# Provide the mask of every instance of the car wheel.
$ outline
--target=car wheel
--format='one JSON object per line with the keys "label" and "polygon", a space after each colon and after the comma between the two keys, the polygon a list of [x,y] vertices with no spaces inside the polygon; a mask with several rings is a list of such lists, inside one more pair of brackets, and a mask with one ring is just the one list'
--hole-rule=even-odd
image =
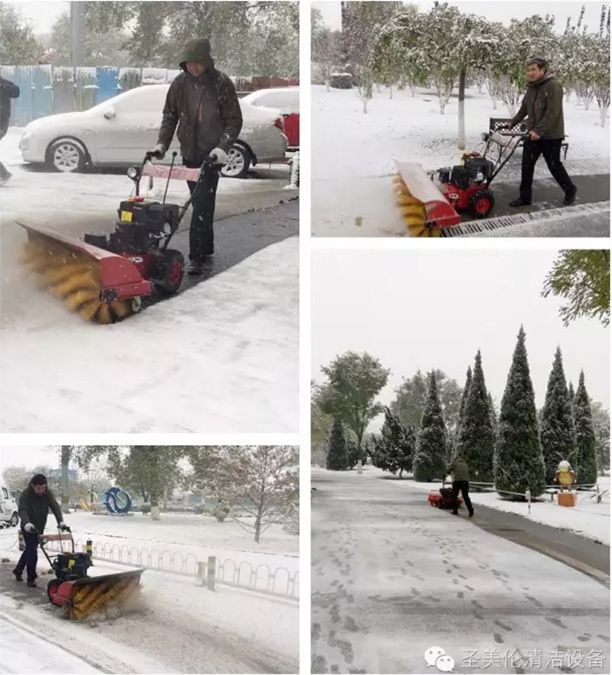
{"label": "car wheel", "polygon": [[83,170],[86,163],[86,157],[83,146],[77,142],[69,139],[65,139],[57,141],[50,146],[48,153],[48,163],[56,170],[62,172],[74,172]]}
{"label": "car wheel", "polygon": [[237,178],[243,178],[247,173],[251,164],[251,156],[247,149],[239,145],[235,145],[229,150],[227,162],[223,167],[221,171],[221,174],[226,177]]}

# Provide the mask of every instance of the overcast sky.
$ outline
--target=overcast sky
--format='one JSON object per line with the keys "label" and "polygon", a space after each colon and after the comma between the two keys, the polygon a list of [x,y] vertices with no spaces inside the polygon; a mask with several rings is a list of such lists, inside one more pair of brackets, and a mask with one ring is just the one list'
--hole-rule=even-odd
{"label": "overcast sky", "polygon": [[59,468],[60,464],[57,452],[60,446],[32,446],[26,447],[2,446],[0,449],[0,475],[5,468],[12,466],[23,466],[33,470],[36,466],[45,465],[54,468]]}
{"label": "overcast sky", "polygon": [[14,6],[22,16],[30,21],[35,33],[46,33],[50,32],[52,26],[60,15],[69,10],[70,2],[61,2],[52,0],[34,1],[29,1],[6,2],[5,4]]}
{"label": "overcast sky", "polygon": [[[491,20],[509,23],[512,18],[524,18],[537,14],[543,15],[550,13],[556,16],[556,26],[559,32],[563,32],[568,15],[572,18],[573,22],[577,21],[582,5],[586,3],[585,21],[588,27],[594,31],[598,29],[601,7],[605,3],[595,2],[511,2],[500,1],[490,2],[452,2],[448,4],[456,6],[464,13],[472,13],[486,17]],[[324,20],[329,27],[336,30],[341,28],[340,7],[340,2],[333,2],[321,1],[312,3],[313,8],[321,10]],[[427,12],[433,5],[433,1],[427,2],[415,2],[421,12]]]}
{"label": "overcast sky", "polygon": [[538,407],[543,404],[556,345],[562,348],[566,378],[577,384],[580,370],[584,368],[587,388],[592,398],[609,407],[610,342],[608,330],[595,320],[580,319],[565,329],[557,314],[561,301],[553,297],[543,299],[540,294],[544,280],[558,253],[544,250],[455,250],[450,251],[436,250],[315,250],[312,254],[312,378],[320,382],[324,380],[320,368],[345,351],[368,352],[379,359],[384,367],[392,369],[389,383],[379,398],[386,405],[393,399],[395,388],[419,369],[423,371],[439,368],[464,386],[466,370],[481,348],[486,383],[498,406],[501,401],[519,329],[523,323],[526,333],[529,362]]}

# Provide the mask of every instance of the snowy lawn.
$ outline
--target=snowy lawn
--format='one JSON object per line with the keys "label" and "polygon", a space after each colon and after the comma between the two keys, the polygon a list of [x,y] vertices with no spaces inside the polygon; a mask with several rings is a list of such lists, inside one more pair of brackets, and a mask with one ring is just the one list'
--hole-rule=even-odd
{"label": "snowy lawn", "polygon": [[[450,100],[444,115],[440,115],[437,97],[434,92],[418,89],[414,99],[409,91],[395,91],[391,100],[387,90],[375,92],[365,115],[355,90],[326,90],[325,86],[312,86],[313,127],[312,175],[313,233],[320,236],[387,236],[403,232],[405,228],[398,214],[391,186],[391,177],[396,171],[394,159],[419,163],[426,169],[434,169],[458,163],[462,153],[457,149],[458,103],[456,96]],[[609,127],[599,127],[599,112],[596,106],[587,111],[577,105],[574,95],[564,108],[565,122],[569,145],[566,166],[569,173],[585,175],[609,172]],[[490,117],[509,117],[504,107],[493,110],[490,98],[471,88],[466,94],[466,150],[482,150],[481,133],[487,131]],[[498,177],[501,181],[516,181],[520,180],[520,151]],[[550,176],[542,160],[536,168],[536,179]]]}
{"label": "snowy lawn", "polygon": [[[531,502],[531,520],[554,527],[571,531],[591,539],[597,540],[610,546],[610,479],[607,475],[598,479],[601,491],[608,491],[601,503],[597,503],[591,493],[578,493],[578,505],[573,508],[561,507],[547,495],[543,495],[538,502]],[[527,503],[507,501],[499,498],[498,493],[486,493],[470,492],[470,498],[475,505],[481,504],[485,506],[529,518]],[[436,483],[423,483],[410,480],[393,481],[393,483],[407,489],[415,489],[438,492],[440,486]],[[390,477],[389,473],[368,465],[364,469],[364,474],[371,478]]]}
{"label": "snowy lawn", "polygon": [[6,432],[292,432],[298,428],[298,238],[291,238],[262,250],[236,266],[166,302],[160,303],[119,324],[104,326],[89,324],[37,289],[17,263],[3,274],[13,274],[11,303],[18,318],[4,323],[2,332],[1,429]]}

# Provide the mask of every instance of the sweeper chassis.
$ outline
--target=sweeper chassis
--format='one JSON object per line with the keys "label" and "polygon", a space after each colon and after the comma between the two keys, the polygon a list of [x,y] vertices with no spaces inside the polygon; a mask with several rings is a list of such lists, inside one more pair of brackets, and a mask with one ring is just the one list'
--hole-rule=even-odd
{"label": "sweeper chassis", "polygon": [[[57,256],[66,251],[68,264],[74,260],[84,261],[94,268],[99,285],[99,300],[101,304],[119,311],[108,310],[106,316],[112,322],[139,311],[142,305],[142,300],[154,292],[167,297],[176,293],[180,288],[184,274],[185,261],[181,252],[169,248],[170,242],[198,191],[204,188],[204,166],[194,169],[173,166],[177,152],[173,152],[171,167],[150,164],[152,153],[146,154],[141,165],[129,167],[127,174],[134,183],[134,195],[120,204],[114,232],[109,235],[86,234],[83,241],[53,231],[18,223],[27,230],[28,241]],[[170,179],[192,180],[197,185],[188,199],[182,206],[165,202]],[[167,182],[162,202],[146,200],[140,194],[140,182],[143,176],[166,178]],[[203,164],[213,164],[210,156]],[[87,316],[92,320],[101,319]],[[78,298],[73,304],[78,306]]]}
{"label": "sweeper chassis", "polygon": [[[39,544],[56,577],[48,582],[47,593],[50,602],[57,606],[63,607],[66,617],[70,619],[81,619],[111,607],[118,607],[138,591],[141,576],[144,568],[130,571],[92,577],[88,577],[88,570],[93,564],[90,554],[75,552],[74,538],[68,528],[68,534],[62,534],[59,530],[57,535],[39,535]],[[45,546],[52,541],[70,541],[71,551],[49,556]]]}
{"label": "sweeper chassis", "polygon": [[[396,191],[399,199],[407,195],[409,201],[399,202],[405,204],[403,211],[409,230],[418,236],[438,236],[441,228],[458,225],[461,221],[461,213],[468,212],[475,218],[486,218],[495,205],[494,194],[490,186],[512,157],[521,141],[528,136],[523,130],[516,132],[491,131],[481,134],[486,146],[481,153],[465,153],[463,166],[449,167],[427,172],[417,163],[396,161],[399,176],[396,182]],[[416,213],[409,199],[414,199],[425,213]],[[498,146],[497,156],[491,161],[493,144]],[[458,173],[461,177],[461,183],[457,177]]]}

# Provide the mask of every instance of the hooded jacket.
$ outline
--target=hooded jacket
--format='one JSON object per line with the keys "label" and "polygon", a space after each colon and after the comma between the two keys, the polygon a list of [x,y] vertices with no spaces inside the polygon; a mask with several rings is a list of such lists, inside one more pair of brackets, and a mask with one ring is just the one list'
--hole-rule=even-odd
{"label": "hooded jacket", "polygon": [[42,534],[45,528],[49,510],[50,508],[57,520],[58,524],[63,521],[63,517],[61,509],[54,495],[48,487],[42,496],[38,496],[34,491],[32,481],[31,481],[26,490],[20,495],[18,509],[22,529],[28,523],[32,523],[38,532]]}
{"label": "hooded jacket", "polygon": [[561,139],[565,137],[564,128],[563,105],[563,89],[561,84],[551,75],[547,73],[539,80],[528,84],[526,92],[519,110],[511,122],[511,126],[517,124],[527,117],[527,131],[534,131],[543,139]]}
{"label": "hooded jacket", "polygon": [[[210,51],[210,44],[208,39],[198,39],[187,42],[180,65],[182,71],[172,82],[168,91],[163,111],[158,143],[167,151],[178,124],[177,137],[180,143],[182,156],[188,160],[200,163],[216,146],[228,152],[237,139],[242,128],[242,115],[240,105],[232,82],[229,77],[216,69]],[[188,62],[202,63],[206,69],[200,77],[195,78],[187,72],[186,66]]]}
{"label": "hooded jacket", "polygon": [[3,138],[7,131],[9,125],[11,110],[11,99],[19,97],[20,93],[19,87],[10,81],[0,77],[0,139]]}
{"label": "hooded jacket", "polygon": [[458,457],[449,465],[447,471],[453,475],[453,481],[464,481],[469,482],[470,479],[468,467],[465,461]]}

